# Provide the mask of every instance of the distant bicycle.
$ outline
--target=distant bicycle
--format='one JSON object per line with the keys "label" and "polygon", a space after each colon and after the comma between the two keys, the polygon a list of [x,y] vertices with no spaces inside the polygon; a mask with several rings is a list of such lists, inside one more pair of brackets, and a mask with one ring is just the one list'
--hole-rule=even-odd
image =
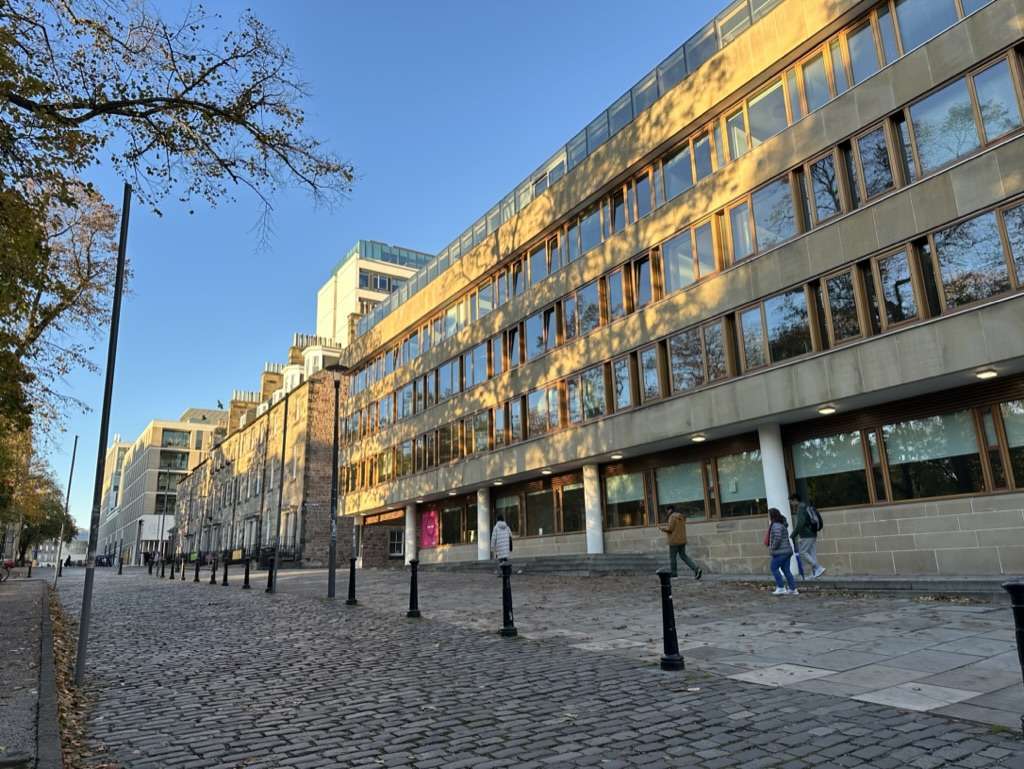
{"label": "distant bicycle", "polygon": [[7,581],[10,577],[11,569],[16,565],[13,559],[5,559],[0,566],[0,583]]}

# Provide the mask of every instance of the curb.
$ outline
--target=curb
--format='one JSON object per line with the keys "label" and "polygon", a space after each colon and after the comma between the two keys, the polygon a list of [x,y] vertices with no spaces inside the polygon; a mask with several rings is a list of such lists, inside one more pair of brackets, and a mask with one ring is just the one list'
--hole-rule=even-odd
{"label": "curb", "polygon": [[49,597],[48,586],[44,583],[43,587],[40,665],[37,723],[37,758],[36,769],[62,769],[62,758],[61,739],[57,700],[55,666],[53,646],[53,633],[49,607]]}

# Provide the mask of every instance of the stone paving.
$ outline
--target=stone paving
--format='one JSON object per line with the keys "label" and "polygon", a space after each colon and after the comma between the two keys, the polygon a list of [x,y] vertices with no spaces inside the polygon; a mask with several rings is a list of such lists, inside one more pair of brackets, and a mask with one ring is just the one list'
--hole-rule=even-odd
{"label": "stone paving", "polygon": [[38,579],[27,580],[13,578],[0,584],[0,765],[35,766],[37,747],[37,713],[39,701],[41,613],[46,593],[45,583]]}
{"label": "stone paving", "polygon": [[[991,603],[957,603],[816,591],[793,597],[773,597],[766,592],[770,587],[683,579],[672,582],[681,650],[690,669],[758,684],[823,693],[1019,729],[1024,708],[1024,690],[1008,600],[1001,598]],[[662,652],[658,583],[655,577],[575,578],[525,574],[513,577],[519,633],[531,639],[559,642],[586,651],[606,652],[648,662],[656,661]],[[500,621],[499,580],[480,573],[440,573],[427,570],[420,574],[420,608],[425,614],[473,630],[492,630]],[[400,613],[408,598],[407,576],[378,569],[357,574],[358,593],[371,605]],[[280,591],[315,596],[325,595],[326,571],[283,571],[278,578]],[[339,589],[344,596],[348,574],[341,574]]]}
{"label": "stone paving", "polygon": [[[437,598],[441,581],[424,574],[423,620],[407,620],[396,598],[374,600],[399,584],[403,574],[361,574],[360,606],[344,606],[345,575],[335,602],[304,594],[304,581],[317,575],[282,576],[279,595],[267,595],[258,583],[249,591],[212,585],[163,581],[136,571],[120,577],[101,569],[97,576],[88,688],[96,700],[86,731],[122,767],[301,769],[308,767],[559,767],[832,768],[869,769],[959,767],[1018,769],[1024,765],[1024,741],[1006,730],[814,691],[799,691],[730,678],[693,661],[684,673],[659,671],[655,657],[585,647],[586,642],[565,635],[561,623],[541,626],[530,615],[539,611],[556,617],[569,612],[556,603],[565,585],[528,587],[529,577],[516,582],[517,622],[531,638],[501,639],[494,632],[499,611],[482,612],[480,629],[445,619]],[[610,581],[578,580],[576,597],[602,597],[593,607],[573,610],[597,627]],[[61,581],[61,601],[74,614],[80,606],[81,578],[73,574]],[[466,597],[498,590],[482,576],[464,580]],[[646,590],[634,597],[637,611],[650,608]],[[735,598],[737,612],[750,599]],[[774,607],[784,623],[786,607]]]}

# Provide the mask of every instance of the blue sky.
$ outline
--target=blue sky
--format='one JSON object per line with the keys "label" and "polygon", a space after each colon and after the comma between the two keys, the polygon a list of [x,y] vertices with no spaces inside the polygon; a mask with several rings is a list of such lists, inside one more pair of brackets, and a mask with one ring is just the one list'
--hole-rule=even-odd
{"label": "blue sky", "polygon": [[[308,130],[326,141],[335,153],[355,164],[359,176],[350,199],[334,211],[317,210],[300,190],[287,190],[275,200],[274,237],[268,248],[260,251],[254,231],[258,202],[244,191],[215,209],[198,200],[190,206],[165,200],[162,219],[139,204],[132,211],[128,251],[134,273],[122,311],[110,431],[132,441],[152,418],[175,418],[188,406],[214,407],[218,399],[227,402],[233,389],[256,389],[263,362],[282,358],[294,332],[315,332],[315,293],[340,257],[361,237],[436,253],[724,6],[726,2],[669,2],[605,0],[497,3],[445,2],[211,2],[206,4],[229,24],[250,6],[292,50],[311,95],[306,104]],[[77,371],[66,381],[66,391],[90,405],[92,412],[69,415],[67,432],[49,454],[62,486],[66,481],[74,433],[81,436],[70,509],[80,526],[87,526],[91,509],[103,375]],[[110,200],[120,206],[121,181],[101,167],[92,179]],[[104,366],[106,333],[92,352],[95,363]],[[170,20],[178,17],[179,3],[156,3]]]}

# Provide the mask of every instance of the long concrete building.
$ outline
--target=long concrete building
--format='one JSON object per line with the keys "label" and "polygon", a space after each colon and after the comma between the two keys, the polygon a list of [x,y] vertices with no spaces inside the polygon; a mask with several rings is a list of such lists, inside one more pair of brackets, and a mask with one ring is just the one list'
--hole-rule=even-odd
{"label": "long concrete building", "polygon": [[1001,574],[1024,570],[1024,184],[1020,50],[1024,0],[739,0],[642,79],[390,298],[361,320],[343,358],[353,377],[343,413],[344,514],[358,517],[405,514],[406,554],[431,562],[484,558],[494,517],[502,513],[518,537],[515,555],[645,552],[665,546],[659,528],[670,505],[689,515],[691,549],[710,569],[725,572],[765,571],[763,536],[769,506],[788,511],[787,496],[794,489],[815,501],[826,522],[817,549],[833,574]]}

